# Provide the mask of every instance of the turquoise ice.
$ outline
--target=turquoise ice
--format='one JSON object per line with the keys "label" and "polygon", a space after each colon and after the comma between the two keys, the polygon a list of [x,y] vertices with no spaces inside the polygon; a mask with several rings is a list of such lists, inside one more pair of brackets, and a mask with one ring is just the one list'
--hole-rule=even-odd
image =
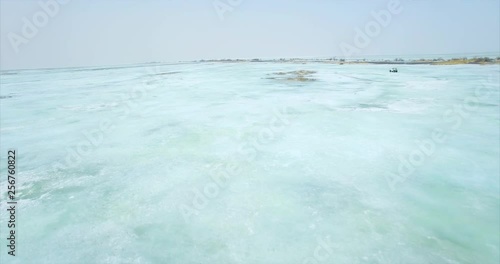
{"label": "turquoise ice", "polygon": [[[12,258],[6,254],[6,214],[1,214],[0,239],[0,259],[2,263],[284,263],[470,263],[495,264],[499,262],[500,228],[499,67],[470,65],[446,66],[412,65],[398,66],[399,74],[390,73],[388,65],[356,65],[261,63],[183,63],[137,65],[129,67],[10,71],[1,73],[1,136],[0,140],[2,212],[6,211],[6,152],[14,147],[18,154],[18,255]],[[313,71],[306,80],[288,80],[298,70]]]}

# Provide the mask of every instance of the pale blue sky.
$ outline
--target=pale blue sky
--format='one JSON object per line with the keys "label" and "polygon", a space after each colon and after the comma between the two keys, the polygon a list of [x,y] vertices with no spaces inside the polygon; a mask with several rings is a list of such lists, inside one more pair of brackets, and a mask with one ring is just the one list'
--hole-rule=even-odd
{"label": "pale blue sky", "polygon": [[[213,6],[214,0],[63,0],[70,3],[60,6],[60,10],[31,38],[24,38],[22,31],[25,16],[30,22],[42,9],[37,2],[47,2],[56,0],[0,0],[1,69],[112,65],[156,61],[170,61],[227,58],[332,56],[344,56],[339,44],[344,43],[353,45],[356,27],[363,29],[367,23],[374,20],[371,11],[387,10],[387,0],[244,0],[231,11],[225,12],[222,21]],[[401,0],[402,13],[392,15],[391,22],[374,37],[370,37],[370,43],[353,56],[458,53],[499,52],[500,46],[500,0]],[[25,41],[12,45],[13,34],[23,37]],[[226,3],[237,0],[215,0]],[[16,54],[14,46],[19,50]]]}

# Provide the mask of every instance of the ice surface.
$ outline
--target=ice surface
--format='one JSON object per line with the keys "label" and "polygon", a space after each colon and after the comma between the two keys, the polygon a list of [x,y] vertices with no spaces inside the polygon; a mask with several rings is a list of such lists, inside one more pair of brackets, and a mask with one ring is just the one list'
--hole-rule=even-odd
{"label": "ice surface", "polygon": [[[133,67],[44,70],[5,72],[1,75],[1,171],[5,176],[7,148],[16,148],[18,152],[19,237],[17,258],[8,258],[2,245],[1,263],[271,263],[498,263],[500,238],[499,165],[499,66],[433,66],[419,65],[399,66],[399,73],[391,74],[387,65],[354,65],[255,63],[193,63],[188,64],[138,65]],[[273,73],[299,71],[315,71],[310,81],[268,79]],[[5,243],[6,215],[2,214],[0,236]],[[4,194],[7,178],[3,176],[0,181]]]}

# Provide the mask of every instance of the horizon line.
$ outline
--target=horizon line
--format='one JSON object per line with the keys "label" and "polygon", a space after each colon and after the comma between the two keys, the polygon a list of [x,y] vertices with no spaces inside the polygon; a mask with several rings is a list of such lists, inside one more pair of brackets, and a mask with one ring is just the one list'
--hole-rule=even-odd
{"label": "horizon line", "polygon": [[270,60],[289,59],[317,59],[334,58],[354,60],[359,59],[363,59],[367,57],[379,57],[383,56],[392,57],[398,57],[405,58],[403,57],[426,56],[435,56],[439,55],[444,56],[452,55],[483,54],[493,54],[500,55],[500,49],[499,51],[477,52],[449,53],[438,53],[420,54],[416,54],[394,55],[396,54],[388,55],[365,55],[357,57],[333,56],[309,56],[287,57],[259,57],[245,58],[241,57],[237,58],[229,58],[207,59],[186,60],[172,61],[152,61],[131,63],[100,65],[69,66],[63,67],[52,67],[30,68],[16,68],[4,70],[0,68],[0,72],[17,71],[40,70],[51,70],[70,69],[93,68],[128,68],[134,66],[140,67],[141,66],[146,66],[143,64],[169,64],[188,63],[204,61],[229,60],[239,60],[266,59]]}

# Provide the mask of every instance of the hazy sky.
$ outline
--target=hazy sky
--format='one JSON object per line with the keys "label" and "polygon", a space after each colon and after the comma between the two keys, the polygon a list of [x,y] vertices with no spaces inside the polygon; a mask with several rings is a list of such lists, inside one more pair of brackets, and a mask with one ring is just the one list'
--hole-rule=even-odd
{"label": "hazy sky", "polygon": [[[351,56],[455,53],[500,52],[500,5],[498,0],[400,0],[402,11],[398,14],[392,13],[389,23],[385,27],[372,16],[372,12],[387,11],[390,0],[172,0],[61,0],[54,6],[55,0],[0,0],[1,69],[107,65],[156,61],[170,61],[224,58],[335,56],[340,57],[347,54],[341,50],[341,43],[358,49]],[[368,42],[356,46],[357,28],[364,34],[368,24],[373,30]],[[39,3],[48,3],[50,7],[44,9]]]}

